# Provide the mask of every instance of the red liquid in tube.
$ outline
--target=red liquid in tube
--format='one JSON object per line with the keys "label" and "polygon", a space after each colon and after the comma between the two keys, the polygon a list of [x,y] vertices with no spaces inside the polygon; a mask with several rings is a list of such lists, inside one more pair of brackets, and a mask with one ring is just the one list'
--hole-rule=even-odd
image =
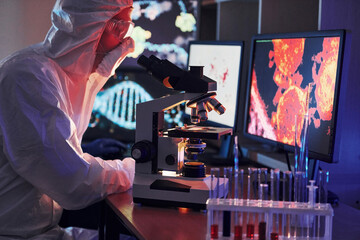
{"label": "red liquid in tube", "polygon": [[218,237],[218,226],[217,224],[213,224],[212,226],[211,224],[211,238],[213,239],[217,239]]}
{"label": "red liquid in tube", "polygon": [[248,224],[247,227],[247,238],[254,239],[254,225],[252,224]]}
{"label": "red liquid in tube", "polygon": [[279,238],[278,237],[278,233],[271,233],[271,240],[278,240]]}
{"label": "red liquid in tube", "polygon": [[242,226],[238,225],[234,226],[234,240],[242,240]]}

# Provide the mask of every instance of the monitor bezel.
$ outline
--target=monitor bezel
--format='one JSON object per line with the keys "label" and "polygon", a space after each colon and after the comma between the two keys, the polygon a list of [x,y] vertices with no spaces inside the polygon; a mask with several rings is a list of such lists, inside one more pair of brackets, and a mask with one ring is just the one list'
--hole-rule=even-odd
{"label": "monitor bezel", "polygon": [[345,30],[318,30],[320,31],[285,33],[263,34],[259,34],[252,37],[251,44],[250,60],[249,64],[246,89],[246,99],[244,111],[243,134],[245,137],[259,143],[269,145],[276,148],[277,150],[289,152],[294,152],[294,146],[275,141],[251,134],[247,132],[250,98],[251,84],[255,50],[255,44],[257,40],[285,39],[292,38],[300,38],[323,37],[340,37],[338,61],[338,70],[336,75],[336,79],[333,110],[333,117],[330,123],[332,134],[330,137],[329,149],[332,151],[327,154],[316,152],[309,149],[308,154],[309,159],[319,160],[330,163],[339,162],[335,152],[336,136],[336,123],[338,116],[339,99],[340,93],[341,78],[345,36]]}
{"label": "monitor bezel", "polygon": [[[240,102],[240,95],[239,97],[241,86],[241,82],[242,67],[244,59],[244,41],[211,41],[197,40],[193,40],[195,41],[190,41],[188,47],[188,52],[187,69],[189,69],[190,49],[192,45],[204,45],[225,46],[239,46],[241,47],[240,56],[240,60],[238,78],[238,83],[236,96],[236,100],[235,109],[238,110]],[[235,132],[238,128],[237,124],[238,122],[239,114],[237,110],[235,113],[233,126],[231,126],[219,123],[209,120],[200,124],[204,125],[218,127],[227,127],[232,128]]]}

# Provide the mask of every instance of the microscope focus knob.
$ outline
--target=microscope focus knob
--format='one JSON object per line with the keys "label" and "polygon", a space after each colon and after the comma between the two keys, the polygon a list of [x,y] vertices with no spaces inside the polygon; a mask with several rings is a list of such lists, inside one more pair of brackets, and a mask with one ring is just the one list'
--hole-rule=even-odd
{"label": "microscope focus knob", "polygon": [[143,140],[143,141],[136,142],[133,146],[131,150],[131,157],[135,159],[137,163],[142,163],[150,161],[155,157],[155,148],[151,142],[147,140]]}

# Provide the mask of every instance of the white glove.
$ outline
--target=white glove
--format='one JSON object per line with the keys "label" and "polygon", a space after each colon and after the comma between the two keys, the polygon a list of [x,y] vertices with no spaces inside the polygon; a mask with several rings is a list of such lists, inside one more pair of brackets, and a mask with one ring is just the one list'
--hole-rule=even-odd
{"label": "white glove", "polygon": [[122,166],[124,170],[126,170],[129,176],[129,179],[131,183],[131,187],[133,185],[135,172],[135,160],[133,158],[127,157],[122,160],[123,166]]}

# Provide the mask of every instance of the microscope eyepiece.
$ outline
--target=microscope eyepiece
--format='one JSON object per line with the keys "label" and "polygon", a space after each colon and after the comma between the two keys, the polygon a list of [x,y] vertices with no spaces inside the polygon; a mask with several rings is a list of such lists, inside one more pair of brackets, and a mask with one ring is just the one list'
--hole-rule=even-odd
{"label": "microscope eyepiece", "polygon": [[151,64],[151,60],[143,55],[142,55],[138,58],[137,62],[139,65],[147,69],[149,69]]}
{"label": "microscope eyepiece", "polygon": [[179,91],[183,91],[191,93],[205,93],[209,91],[216,91],[217,87],[217,82],[205,76],[203,76],[202,71],[199,67],[192,68],[192,71],[186,71],[178,67],[174,64],[167,60],[162,60],[153,55],[152,54],[149,58],[143,55],[138,58],[137,63],[143,67],[154,77],[164,84],[165,86]]}

